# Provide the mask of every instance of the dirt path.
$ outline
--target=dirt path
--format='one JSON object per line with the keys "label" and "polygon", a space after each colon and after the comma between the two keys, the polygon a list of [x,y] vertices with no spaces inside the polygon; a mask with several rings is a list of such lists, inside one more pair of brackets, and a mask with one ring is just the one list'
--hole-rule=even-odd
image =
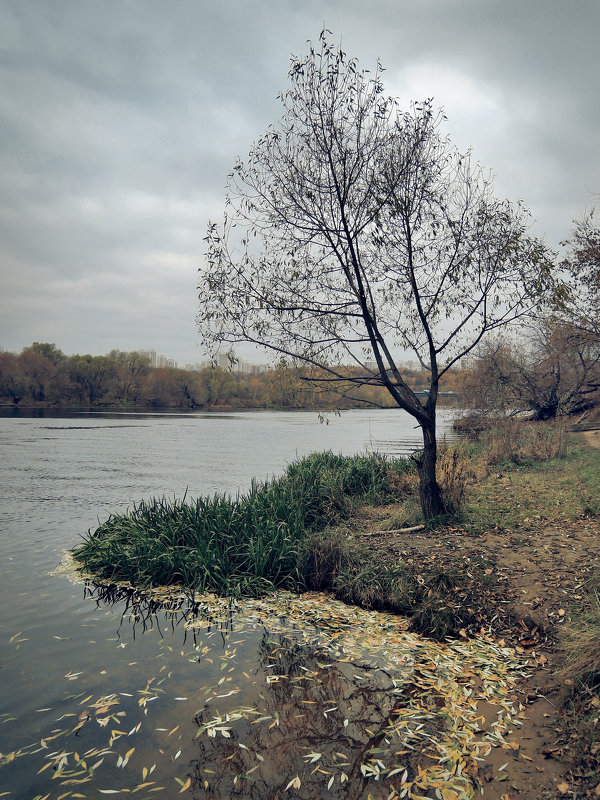
{"label": "dirt path", "polygon": [[[563,657],[561,644],[572,613],[586,602],[585,583],[600,567],[600,519],[594,517],[572,520],[525,517],[515,529],[495,527],[477,535],[459,528],[401,534],[376,533],[391,510],[382,507],[371,510],[369,520],[362,520],[363,542],[370,548],[378,550],[383,558],[397,563],[400,558],[425,569],[448,568],[449,563],[457,565],[464,575],[464,585],[456,588],[457,607],[469,602],[484,631],[529,657],[533,665],[530,678],[522,683],[520,700],[524,708],[523,726],[507,737],[507,742],[493,751],[480,773],[486,800],[538,800],[558,798],[600,797],[600,782],[596,793],[588,779],[584,789],[575,776],[578,766],[574,748],[567,745],[561,708],[568,689],[556,674]],[[508,507],[522,502],[522,485],[518,489],[509,474],[497,476],[497,493]],[[490,581],[480,598],[469,594],[470,577],[476,572]],[[588,431],[585,440],[596,447],[600,447],[600,431]],[[488,717],[493,718],[498,709],[489,709]]]}
{"label": "dirt path", "polygon": [[[530,655],[537,665],[529,681],[523,684],[520,700],[526,708],[524,725],[513,734],[520,747],[495,750],[489,762],[493,769],[485,772],[485,798],[506,800],[513,797],[536,800],[561,796],[558,786],[570,785],[564,778],[571,766],[562,743],[563,726],[559,713],[564,687],[557,684],[555,670],[561,659],[560,642],[562,629],[569,618],[571,606],[582,602],[584,581],[600,566],[600,526],[597,521],[582,521],[574,525],[540,526],[540,530],[517,536],[509,532],[491,532],[476,538],[462,531],[447,531],[441,538],[439,533],[379,538],[369,546],[380,548],[392,559],[401,554],[405,558],[431,563],[440,560],[440,567],[451,551],[453,560],[463,564],[466,574],[474,562],[483,559],[497,582],[494,592],[497,617],[490,627],[507,643]],[[509,765],[500,773],[497,769],[507,761]],[[506,779],[499,783],[496,779],[505,775]]]}
{"label": "dirt path", "polygon": [[596,430],[583,431],[581,434],[585,440],[588,445],[600,450],[600,429]]}

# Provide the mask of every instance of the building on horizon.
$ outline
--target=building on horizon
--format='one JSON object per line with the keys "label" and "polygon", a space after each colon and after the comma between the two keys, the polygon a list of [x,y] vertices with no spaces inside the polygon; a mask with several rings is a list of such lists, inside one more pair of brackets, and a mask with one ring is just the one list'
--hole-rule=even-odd
{"label": "building on horizon", "polygon": [[[186,363],[182,369],[192,372],[199,372],[214,365],[219,367],[223,370],[241,374],[259,374],[270,371],[271,367],[266,364],[256,364],[240,359],[239,360],[233,352],[225,354],[220,353],[215,356],[214,360],[204,360],[200,362],[192,363]],[[139,349],[137,352],[148,359],[151,368],[178,368],[178,362],[163,355],[157,353],[156,349]]]}
{"label": "building on horizon", "polygon": [[148,359],[151,368],[156,368],[157,364],[157,354],[155,350],[145,350],[139,349],[141,350],[136,351],[142,356]]}
{"label": "building on horizon", "polygon": [[165,355],[159,354],[153,349],[141,349],[136,352],[148,359],[150,364],[151,368],[178,368],[178,363],[176,360],[167,358]]}

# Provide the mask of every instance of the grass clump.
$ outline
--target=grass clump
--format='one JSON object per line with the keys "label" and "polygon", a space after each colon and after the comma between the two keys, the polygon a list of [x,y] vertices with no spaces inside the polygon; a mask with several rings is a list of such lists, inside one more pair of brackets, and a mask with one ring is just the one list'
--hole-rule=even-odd
{"label": "grass clump", "polygon": [[291,464],[281,478],[253,483],[249,492],[234,499],[220,495],[193,501],[158,499],[143,501],[126,514],[113,515],[85,538],[84,543],[74,550],[74,555],[85,570],[104,579],[129,582],[138,587],[178,584],[192,591],[216,593],[229,596],[258,595],[275,588],[302,589],[323,579],[317,576],[326,567],[313,565],[314,577],[310,571],[310,536],[348,516],[355,503],[382,502],[395,497],[394,482],[398,475],[411,469],[406,460],[389,460],[377,455],[346,457],[329,452],[311,455]]}
{"label": "grass clump", "polygon": [[578,691],[600,693],[600,595],[597,587],[600,582],[600,575],[596,575],[593,581],[595,585],[590,598],[589,607],[578,617],[571,624],[564,643],[565,649],[565,660],[560,672],[560,677],[572,683]]}
{"label": "grass clump", "polygon": [[437,568],[403,560],[393,563],[381,559],[357,545],[348,548],[332,579],[330,589],[338,600],[370,610],[393,612],[408,617],[410,630],[440,641],[457,637],[463,628],[474,625],[478,618],[475,609],[485,592],[480,575],[474,575],[466,582],[471,585],[466,589],[463,565],[450,563],[443,567]]}
{"label": "grass clump", "polygon": [[465,509],[469,486],[476,480],[477,474],[474,457],[476,450],[469,441],[451,445],[443,444],[439,447],[436,471],[437,477],[445,507],[450,515],[460,516]]}
{"label": "grass clump", "polygon": [[413,611],[420,595],[420,589],[414,572],[404,564],[383,564],[371,557],[362,558],[360,550],[356,550],[342,565],[333,580],[333,590],[337,599],[372,610],[383,610],[401,614],[406,614]]}
{"label": "grass clump", "polygon": [[511,419],[497,420],[492,426],[479,434],[483,453],[488,466],[515,465],[526,466],[556,458],[560,458],[566,455],[566,434],[564,422],[560,420],[541,423]]}
{"label": "grass clump", "polygon": [[564,735],[568,740],[570,748],[578,763],[580,777],[589,784],[591,795],[600,778],[600,730],[598,726],[600,705],[600,597],[597,586],[600,582],[600,574],[596,574],[591,582],[593,587],[588,598],[587,608],[574,616],[563,639],[564,661],[554,677],[559,687],[567,689],[567,693],[564,697],[561,717],[564,728]]}

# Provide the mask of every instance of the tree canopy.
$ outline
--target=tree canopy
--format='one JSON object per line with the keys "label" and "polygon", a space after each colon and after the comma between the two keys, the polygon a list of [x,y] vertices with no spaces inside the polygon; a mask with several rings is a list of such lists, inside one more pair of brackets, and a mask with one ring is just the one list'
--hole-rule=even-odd
{"label": "tree canopy", "polygon": [[570,323],[595,335],[600,334],[600,228],[595,220],[595,208],[575,222],[571,238],[564,243],[569,249],[567,257],[562,261],[562,266],[565,271],[570,292],[566,305],[566,316]]}
{"label": "tree canopy", "polygon": [[[444,510],[435,478],[435,416],[440,376],[479,343],[484,335],[530,312],[551,280],[551,262],[545,245],[528,234],[529,216],[524,208],[494,197],[491,178],[466,154],[460,153],[442,133],[443,116],[428,99],[402,112],[396,100],[385,95],[380,64],[371,74],[329,41],[324,31],[317,47],[311,45],[307,56],[292,59],[289,90],[280,96],[282,116],[252,147],[247,159],[236,163],[229,178],[224,223],[208,225],[206,262],[200,269],[198,327],[209,352],[247,340],[319,369],[318,381],[348,386],[348,375],[338,366],[353,363],[359,367],[349,387],[365,384],[384,386],[399,407],[411,414],[423,429],[424,449],[420,462],[421,500],[426,517]],[[399,353],[411,350],[429,373],[428,397],[422,402],[403,379],[397,363]]]}
{"label": "tree canopy", "polygon": [[463,389],[465,405],[478,413],[505,414],[528,412],[535,421],[581,412],[597,403],[600,386],[600,344],[596,335],[585,329],[551,317],[544,317],[521,328],[519,338],[512,341],[501,338],[488,342],[479,351],[470,371],[465,372]]}

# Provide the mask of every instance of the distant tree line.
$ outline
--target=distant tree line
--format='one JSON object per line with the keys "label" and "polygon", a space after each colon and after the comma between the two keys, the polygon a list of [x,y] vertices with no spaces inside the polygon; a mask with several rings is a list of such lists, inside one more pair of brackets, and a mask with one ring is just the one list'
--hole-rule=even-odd
{"label": "distant tree line", "polygon": [[[383,387],[364,386],[354,401],[344,397],[343,387],[327,388],[317,381],[311,382],[310,370],[296,368],[282,360],[269,371],[261,374],[234,373],[215,366],[196,372],[173,368],[151,368],[148,359],[139,353],[113,350],[106,355],[65,355],[55,344],[35,342],[20,353],[0,352],[0,402],[6,405],[70,407],[120,407],[201,409],[206,408],[310,408],[321,409],[369,406],[386,407],[395,405]],[[416,371],[405,371],[405,379],[416,392],[427,388],[427,374]],[[446,391],[455,391],[459,384],[459,372],[449,374],[442,388]],[[356,371],[347,367],[349,386]]]}

